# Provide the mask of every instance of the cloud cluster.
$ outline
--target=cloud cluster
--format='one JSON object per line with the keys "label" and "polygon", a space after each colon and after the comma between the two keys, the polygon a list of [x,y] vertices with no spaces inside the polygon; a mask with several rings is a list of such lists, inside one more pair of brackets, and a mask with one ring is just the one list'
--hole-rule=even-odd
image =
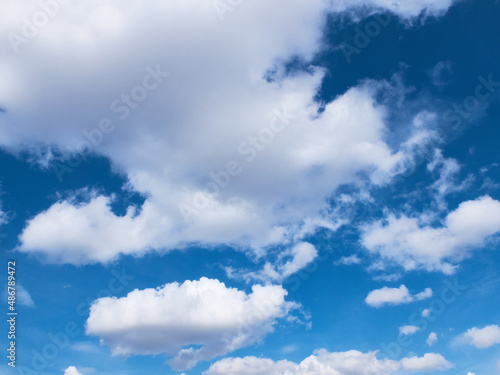
{"label": "cloud cluster", "polygon": [[286,291],[280,286],[253,286],[250,294],[233,288],[229,288],[217,280],[203,278],[199,280],[167,284],[160,288],[133,291],[123,298],[100,298],[92,304],[86,328],[87,334],[98,336],[102,343],[110,347],[114,355],[123,355],[138,354],[143,355],[164,353],[171,358],[168,363],[176,370],[183,370],[193,367],[197,362],[211,359],[215,357],[255,343],[271,332],[277,319],[291,317],[290,311],[299,307],[295,303],[285,301]]}
{"label": "cloud cluster", "polygon": [[424,219],[402,215],[398,217],[391,214],[384,219],[364,227],[362,235],[362,244],[370,253],[378,255],[383,259],[400,265],[406,270],[424,269],[430,271],[439,271],[449,274],[453,273],[456,267],[452,263],[459,261],[468,255],[472,249],[483,246],[490,237],[500,233],[500,202],[488,196],[484,196],[474,200],[463,202],[445,217],[441,226],[434,227],[426,223]]}
{"label": "cloud cluster", "polygon": [[413,295],[410,293],[408,288],[404,285],[400,285],[400,288],[393,288],[385,287],[371,291],[366,298],[365,301],[368,305],[378,308],[387,305],[394,305],[407,304],[412,302],[426,299],[432,297],[432,291],[430,288],[426,288],[423,292]]}
{"label": "cloud cluster", "polygon": [[[347,90],[318,113],[320,105],[313,101],[325,72],[308,64],[321,47],[322,27],[329,12],[341,12],[363,6],[373,11],[392,11],[404,20],[424,12],[435,15],[447,11],[453,1],[419,1],[402,4],[380,0],[347,2],[319,0],[290,4],[284,0],[246,2],[220,19],[211,2],[188,0],[177,3],[110,1],[104,5],[94,0],[77,7],[63,6],[29,37],[0,65],[0,101],[6,112],[0,115],[0,145],[13,153],[24,151],[40,154],[44,165],[53,156],[61,155],[66,166],[57,169],[60,178],[66,178],[69,173],[78,173],[78,157],[84,150],[107,158],[129,179],[129,187],[147,197],[143,206],[120,217],[109,208],[110,197],[97,196],[87,202],[59,201],[29,222],[21,237],[20,251],[44,254],[49,261],[75,263],[107,262],[123,254],[140,255],[151,249],[165,250],[181,247],[188,243],[225,243],[258,250],[277,243],[294,246],[295,235],[302,232],[304,222],[330,221],[327,200],[339,185],[359,183],[361,179],[380,186],[412,165],[414,154],[432,139],[434,133],[427,128],[436,118],[420,114],[418,124],[404,124],[408,138],[397,144],[391,143],[387,120],[391,108],[377,101],[387,93],[396,94],[399,89],[381,82],[365,82]],[[29,27],[17,20],[31,19],[42,12],[36,1],[18,2],[8,1],[0,20],[2,34],[28,32]],[[308,71],[285,74],[282,66],[293,57],[303,61]],[[120,239],[106,234],[107,228],[121,232]]]}
{"label": "cloud cluster", "polygon": [[337,352],[331,353],[322,349],[298,364],[285,360],[276,362],[269,359],[252,357],[236,358],[227,358],[214,363],[203,375],[220,375],[224,374],[241,375],[280,375],[284,374],[295,375],[322,374],[351,375],[387,375],[396,374],[401,369],[411,372],[436,371],[449,369],[453,366],[440,354],[428,353],[421,357],[404,358],[400,361],[385,359],[377,359],[377,352],[364,353],[353,350],[345,352]]}

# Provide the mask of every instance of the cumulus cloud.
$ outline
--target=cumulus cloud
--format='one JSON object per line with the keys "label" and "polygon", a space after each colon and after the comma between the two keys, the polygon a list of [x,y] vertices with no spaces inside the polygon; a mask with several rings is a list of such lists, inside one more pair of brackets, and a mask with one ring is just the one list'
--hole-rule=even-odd
{"label": "cumulus cloud", "polygon": [[399,368],[410,371],[433,371],[449,369],[452,365],[439,354],[427,353],[422,357],[404,358],[400,361],[385,359],[377,359],[377,352],[364,353],[353,350],[345,352],[336,352],[330,353],[322,348],[298,364],[285,360],[275,362],[269,359],[252,357],[236,358],[229,358],[223,359],[211,365],[204,375],[220,375],[224,374],[241,375],[280,375],[284,374],[297,375],[320,374],[353,375],[390,375],[398,373]]}
{"label": "cumulus cloud", "polygon": [[475,346],[477,348],[487,348],[496,344],[500,344],[500,327],[497,325],[490,325],[483,328],[478,328],[474,327],[466,331],[463,336],[468,343]]}
{"label": "cumulus cloud", "polygon": [[426,299],[432,297],[432,291],[430,288],[426,288],[424,291],[414,295],[411,294],[408,289],[405,285],[400,285],[400,288],[393,288],[385,287],[371,291],[366,298],[365,302],[369,305],[377,308],[387,304],[390,305],[394,305],[407,304],[412,302]]}
{"label": "cumulus cloud", "polygon": [[77,369],[77,368],[73,366],[70,366],[65,370],[64,375],[82,375]]}
{"label": "cumulus cloud", "polygon": [[135,290],[122,298],[100,298],[92,304],[86,328],[87,334],[98,336],[102,343],[110,347],[114,355],[125,355],[136,354],[143,355],[163,353],[172,358],[167,361],[175,370],[189,369],[200,361],[209,360],[215,357],[255,343],[271,332],[277,319],[291,317],[290,311],[299,307],[295,303],[285,301],[286,291],[280,286],[253,286],[250,294],[233,288],[229,288],[217,280],[203,278],[198,281],[187,281],[182,284],[172,283],[156,289]]}
{"label": "cumulus cloud", "polygon": [[434,353],[427,353],[422,357],[418,357],[404,358],[401,360],[401,364],[404,369],[416,372],[423,372],[441,370],[445,370],[449,369],[453,367],[451,363],[446,360],[442,355]]}
{"label": "cumulus cloud", "polygon": [[[349,11],[358,6],[394,13],[406,20],[422,13],[439,15],[453,5],[451,0],[396,3],[383,0],[333,1],[314,0],[304,3],[252,1],[226,14],[222,23],[212,3],[190,0],[174,3],[122,1],[112,0],[104,5],[94,0],[72,9],[61,5],[57,13],[37,35],[17,44],[11,35],[23,33],[19,20],[41,12],[36,1],[18,2],[8,0],[8,10],[0,15],[0,29],[18,52],[6,55],[0,68],[0,100],[7,111],[0,116],[0,145],[13,153],[47,148],[45,155],[59,155],[68,166],[56,168],[62,179],[69,173],[79,173],[76,157],[83,148],[106,158],[129,179],[129,187],[147,197],[143,206],[120,217],[110,209],[110,197],[98,196],[87,202],[60,201],[29,221],[20,239],[20,251],[44,254],[49,261],[76,263],[107,262],[123,254],[140,255],[152,249],[165,250],[181,247],[188,243],[224,243],[258,250],[277,243],[294,247],[294,236],[308,219],[317,222],[329,218],[327,199],[339,185],[357,183],[362,178],[377,185],[389,182],[393,176],[412,166],[414,154],[434,136],[431,130],[408,123],[408,139],[389,147],[388,116],[392,108],[377,101],[381,94],[398,90],[382,82],[364,82],[340,95],[320,112],[314,98],[325,72],[315,67],[293,75],[283,74],[283,64],[296,56],[307,66],[319,49],[326,13]],[[436,117],[419,115],[419,121],[431,125]],[[106,233],[107,227],[120,232],[119,239]],[[66,220],[70,216],[79,226]]]}
{"label": "cumulus cloud", "polygon": [[435,344],[438,340],[437,334],[435,332],[431,332],[428,337],[426,341],[426,344],[429,346],[431,346]]}
{"label": "cumulus cloud", "polygon": [[419,327],[418,326],[410,325],[405,325],[407,326],[403,326],[399,327],[399,333],[402,335],[412,335],[419,331]]}
{"label": "cumulus cloud", "polygon": [[465,258],[471,250],[483,246],[488,239],[500,232],[500,202],[488,196],[484,196],[477,199],[463,202],[445,217],[440,227],[434,227],[426,224],[425,220],[404,215],[397,217],[391,213],[387,218],[363,227],[362,243],[370,253],[379,255],[383,259],[400,265],[407,270],[424,269],[430,271],[440,271],[450,275],[456,268],[453,263]]}

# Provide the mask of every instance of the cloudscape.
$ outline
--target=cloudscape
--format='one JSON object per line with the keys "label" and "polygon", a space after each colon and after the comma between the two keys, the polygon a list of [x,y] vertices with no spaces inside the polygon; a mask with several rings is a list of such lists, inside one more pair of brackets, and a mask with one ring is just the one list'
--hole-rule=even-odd
{"label": "cloudscape", "polygon": [[0,24],[0,249],[2,257],[3,355],[0,374],[51,375],[123,375],[146,374],[183,375],[405,375],[409,374],[500,375],[500,46],[500,2],[493,0],[293,0],[190,0],[138,1],[3,0]]}

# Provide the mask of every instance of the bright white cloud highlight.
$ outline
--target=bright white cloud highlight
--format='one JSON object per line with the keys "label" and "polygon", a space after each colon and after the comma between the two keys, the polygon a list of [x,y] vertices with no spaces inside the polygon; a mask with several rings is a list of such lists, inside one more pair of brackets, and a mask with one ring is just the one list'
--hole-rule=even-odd
{"label": "bright white cloud highlight", "polygon": [[455,269],[454,263],[468,256],[471,250],[484,246],[487,240],[500,232],[500,202],[488,196],[484,196],[474,200],[462,202],[458,208],[448,214],[440,227],[433,227],[418,218],[402,215],[398,217],[392,214],[386,218],[364,227],[362,237],[362,243],[370,253],[380,255],[383,259],[399,264],[407,270],[424,269],[430,271],[440,271],[450,275]]}
{"label": "bright white cloud highlight", "polygon": [[77,368],[73,366],[70,366],[65,370],[64,375],[82,375],[77,369]]}
{"label": "bright white cloud highlight", "polygon": [[[252,1],[227,13],[222,23],[211,1],[147,2],[109,0],[105,5],[93,0],[76,8],[63,8],[37,36],[18,46],[19,54],[6,54],[0,69],[0,101],[7,112],[0,117],[0,145],[13,152],[46,150],[44,157],[61,152],[68,157],[85,147],[106,158],[131,181],[129,187],[149,197],[137,213],[131,208],[126,216],[116,216],[109,207],[110,197],[98,196],[83,204],[67,200],[58,202],[28,222],[20,238],[20,251],[43,254],[49,261],[79,264],[110,261],[122,254],[140,255],[153,249],[168,250],[190,243],[223,243],[258,251],[275,244],[294,246],[296,233],[302,233],[304,223],[331,219],[326,200],[338,186],[367,180],[372,184],[383,184],[413,165],[414,154],[435,137],[430,129],[436,118],[422,110],[414,124],[406,124],[408,137],[399,144],[389,146],[387,120],[391,108],[376,101],[382,92],[398,93],[398,89],[384,82],[364,82],[339,96],[318,116],[319,105],[312,100],[325,73],[320,68],[286,77],[281,65],[295,55],[307,64],[320,48],[325,15],[329,12],[342,12],[362,5],[374,10],[391,11],[406,20],[422,13],[440,15],[452,5],[451,0],[396,3],[383,0],[286,2]],[[31,17],[38,8],[38,1],[17,2],[9,0],[0,18],[0,31],[5,35],[21,32],[18,20]],[[271,70],[276,71],[274,83],[263,78]],[[108,228],[120,236],[108,235]],[[80,173],[77,166],[71,173]]]}
{"label": "bright white cloud highlight", "polygon": [[276,362],[269,359],[252,357],[236,358],[225,358],[211,365],[204,375],[223,375],[227,374],[236,375],[301,375],[320,374],[351,375],[389,375],[396,374],[401,369],[412,371],[433,371],[449,369],[452,365],[439,354],[428,353],[421,357],[405,358],[399,361],[384,359],[377,359],[377,352],[364,353],[353,350],[345,352],[338,352],[330,353],[322,348],[298,364],[285,360]]}
{"label": "bright white cloud highlight", "polygon": [[87,334],[98,336],[102,343],[110,347],[114,355],[138,354],[143,355],[164,353],[172,358],[167,362],[176,370],[190,369],[199,361],[208,360],[254,343],[273,330],[273,326],[277,319],[289,316],[290,311],[298,307],[295,303],[285,301],[286,291],[280,286],[253,286],[250,294],[226,286],[217,280],[203,278],[198,281],[187,281],[182,284],[172,283],[156,289],[135,290],[122,298],[100,298],[92,304],[87,324]]}
{"label": "bright white cloud highlight", "polygon": [[478,328],[474,327],[468,330],[464,335],[466,341],[477,348],[487,348],[496,344],[500,344],[500,327],[497,325],[490,325],[483,328]]}
{"label": "bright white cloud highlight", "polygon": [[401,335],[412,335],[419,331],[419,327],[417,326],[411,325],[407,325],[405,326],[401,326],[399,329],[400,336]]}
{"label": "bright white cloud highlight", "polygon": [[405,370],[409,370],[413,372],[423,372],[441,370],[445,370],[449,369],[453,367],[451,363],[446,360],[442,355],[434,353],[427,353],[422,357],[418,357],[404,358],[400,361],[402,366]]}
{"label": "bright white cloud highlight", "polygon": [[438,340],[437,334],[435,332],[431,332],[428,337],[426,341],[426,344],[429,346],[431,346],[435,344]]}
{"label": "bright white cloud highlight", "polygon": [[405,285],[401,285],[399,288],[395,288],[383,287],[383,288],[371,291],[366,298],[365,301],[370,306],[378,308],[384,305],[394,305],[407,304],[412,302],[426,299],[432,297],[432,291],[430,288],[426,288],[424,291],[419,293],[413,296]]}

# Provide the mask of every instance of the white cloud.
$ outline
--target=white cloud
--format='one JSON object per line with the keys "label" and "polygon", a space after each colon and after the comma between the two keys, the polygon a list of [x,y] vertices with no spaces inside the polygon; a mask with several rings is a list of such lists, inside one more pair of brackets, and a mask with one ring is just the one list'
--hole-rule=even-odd
{"label": "white cloud", "polygon": [[426,353],[423,357],[419,357],[403,358],[401,361],[402,367],[407,370],[418,372],[423,372],[441,370],[445,370],[449,369],[453,367],[442,355],[434,353]]}
{"label": "white cloud", "polygon": [[167,362],[175,369],[182,370],[193,367],[198,361],[209,360],[215,357],[249,345],[260,340],[272,330],[277,318],[291,317],[290,311],[298,307],[295,303],[285,301],[286,291],[280,286],[253,286],[250,294],[226,286],[217,280],[203,278],[198,281],[187,281],[182,284],[172,283],[156,289],[135,290],[122,298],[100,298],[92,304],[87,324],[87,334],[98,336],[102,343],[110,347],[114,355],[124,355],[135,354],[144,355],[164,353],[172,358]]}
{"label": "white cloud", "polygon": [[291,248],[283,251],[278,255],[278,259],[274,264],[267,261],[261,270],[254,272],[247,271],[242,269],[237,271],[230,267],[226,267],[226,273],[230,278],[243,279],[248,282],[254,281],[256,280],[266,282],[281,282],[286,278],[299,271],[313,262],[318,256],[318,252],[312,244],[305,242],[299,242]]}
{"label": "white cloud", "polygon": [[275,362],[269,359],[252,357],[236,358],[225,358],[211,365],[204,375],[220,375],[224,374],[239,375],[298,375],[321,374],[350,375],[395,375],[400,368],[410,371],[433,371],[451,368],[451,364],[438,354],[428,353],[421,357],[405,358],[400,361],[385,359],[377,359],[377,352],[364,353],[353,350],[345,352],[338,352],[330,353],[322,348],[298,364],[285,360]]}
{"label": "white cloud", "polygon": [[361,259],[355,254],[352,255],[343,257],[334,263],[336,265],[351,265],[356,264],[356,265],[361,263]]}
{"label": "white cloud", "polygon": [[425,318],[429,316],[431,312],[431,309],[424,309],[421,314],[422,317]]}
{"label": "white cloud", "polygon": [[77,369],[77,368],[73,366],[70,366],[65,370],[64,375],[82,375]]}
{"label": "white cloud", "polygon": [[424,291],[414,295],[411,294],[408,289],[405,285],[400,285],[400,288],[393,288],[385,287],[371,291],[366,298],[365,301],[368,305],[378,308],[386,304],[393,305],[407,304],[412,302],[426,299],[432,297],[432,291],[430,288],[426,288]]}
{"label": "white cloud", "polygon": [[385,219],[363,227],[362,243],[370,253],[381,255],[384,260],[397,263],[407,270],[424,269],[430,271],[441,271],[447,274],[454,273],[455,267],[452,263],[467,257],[471,249],[478,248],[484,245],[488,238],[500,232],[500,202],[488,196],[484,196],[474,200],[462,202],[457,209],[449,213],[443,221],[442,226],[436,228],[422,222],[417,218],[408,217],[404,215],[397,217],[392,214]]}
{"label": "white cloud", "polygon": [[419,331],[420,328],[418,326],[410,325],[405,325],[407,326],[403,326],[399,327],[399,331],[400,335],[412,335]]}
{"label": "white cloud", "polygon": [[428,337],[426,341],[426,344],[429,346],[431,346],[435,344],[438,340],[437,334],[435,332],[431,332]]}
{"label": "white cloud", "polygon": [[447,205],[444,199],[448,194],[461,191],[467,188],[473,180],[473,176],[470,175],[459,183],[457,183],[461,167],[457,160],[450,158],[444,158],[441,149],[436,149],[433,160],[427,165],[427,170],[431,172],[439,172],[439,177],[429,188],[435,191],[435,199],[439,208],[442,209],[446,209]]}
{"label": "white cloud", "polygon": [[490,325],[483,328],[478,328],[474,327],[468,330],[464,333],[464,337],[466,341],[477,348],[487,348],[496,344],[500,344],[500,327],[497,325]]}
{"label": "white cloud", "polygon": [[469,372],[468,371],[467,375],[475,375],[475,373]]}
{"label": "white cloud", "polygon": [[21,305],[23,306],[30,307],[35,307],[35,304],[31,296],[27,290],[22,286],[18,284],[16,287],[17,302]]}
{"label": "white cloud", "polygon": [[[89,147],[99,155],[109,158],[113,166],[127,176],[131,188],[149,197],[139,212],[119,217],[109,207],[109,197],[99,196],[84,204],[67,201],[58,202],[28,223],[20,239],[20,251],[44,254],[50,261],[76,263],[107,262],[122,254],[140,255],[152,249],[165,250],[182,247],[187,243],[226,243],[259,251],[270,244],[290,242],[306,220],[329,219],[326,200],[339,185],[358,183],[362,175],[373,184],[383,184],[412,165],[414,154],[434,136],[424,127],[408,124],[408,139],[399,145],[389,146],[387,121],[390,107],[376,101],[382,92],[399,90],[385,83],[365,82],[339,96],[318,116],[319,105],[312,102],[325,72],[319,69],[286,77],[279,73],[284,62],[296,55],[307,63],[320,48],[325,14],[330,11],[343,11],[361,5],[394,12],[402,18],[414,17],[425,10],[429,14],[441,14],[451,6],[451,0],[398,3],[384,0],[334,1],[332,5],[322,0],[290,3],[285,0],[248,2],[226,15],[221,23],[212,3],[187,0],[180,2],[142,2],[110,0],[104,6],[94,0],[75,8],[63,7],[34,38],[19,46],[19,54],[6,55],[0,68],[0,101],[7,112],[0,117],[0,144],[13,153],[50,145],[53,154],[75,150],[90,136],[96,145]],[[20,19],[32,17],[38,9],[37,1],[18,2],[7,0],[8,10],[0,15],[0,32],[21,32]],[[171,73],[152,90],[141,89],[142,81],[152,84],[151,69]],[[136,95],[141,92],[148,97],[126,105],[122,95]],[[98,129],[102,118],[112,120],[108,134]],[[211,177],[228,168],[236,175],[224,172],[218,188]],[[277,82],[268,82],[263,76],[276,67]],[[418,119],[432,125],[436,117],[419,114]],[[295,115],[283,120],[283,107]],[[119,238],[107,234],[107,227],[120,234]],[[217,191],[211,194],[204,190],[208,186]],[[187,207],[193,214],[185,221]],[[276,23],[275,14],[280,14],[280,24]],[[79,225],[64,220],[69,217]]]}

